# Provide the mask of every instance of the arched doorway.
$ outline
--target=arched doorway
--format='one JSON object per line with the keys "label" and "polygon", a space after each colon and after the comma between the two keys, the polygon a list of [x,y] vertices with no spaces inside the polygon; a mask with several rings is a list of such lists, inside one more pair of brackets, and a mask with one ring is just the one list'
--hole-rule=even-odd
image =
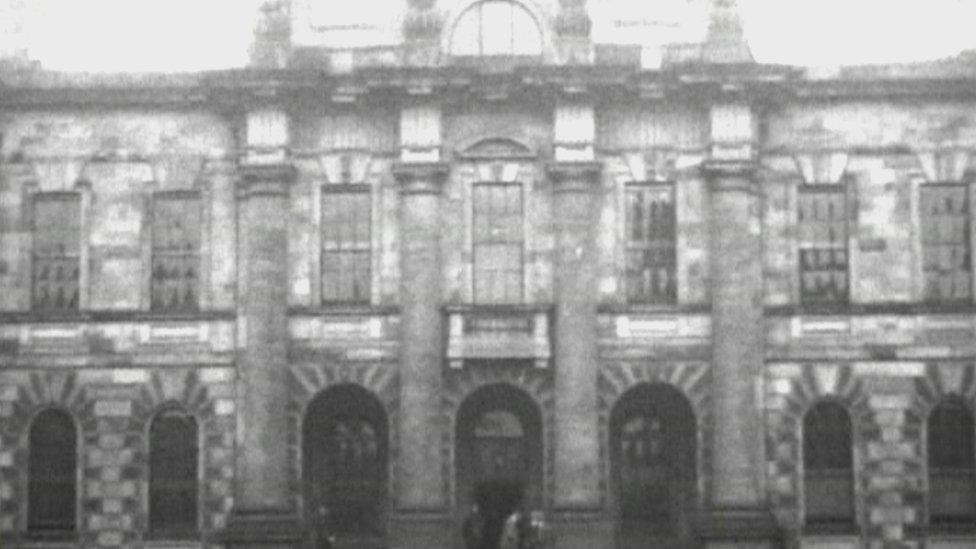
{"label": "arched doorway", "polygon": [[542,504],[542,419],[538,406],[528,394],[512,386],[499,383],[480,388],[463,401],[457,416],[456,431],[456,464],[457,498],[461,510],[466,514],[473,504],[478,505],[484,519],[485,547],[496,547],[505,518],[523,504],[538,509]]}
{"label": "arched doorway", "polygon": [[697,455],[696,420],[690,404],[679,391],[665,384],[642,384],[626,392],[612,409],[610,421],[610,441],[613,485],[618,518],[618,548],[623,549],[652,548],[659,549],[685,549],[694,546],[695,517],[698,505],[696,461]]}
{"label": "arched doorway", "polygon": [[387,490],[388,422],[382,404],[367,390],[353,384],[344,384],[327,389],[314,398],[307,408],[303,423],[303,458],[302,479],[307,523],[313,531],[312,539],[326,531],[340,539],[370,540],[383,536],[385,506]]}

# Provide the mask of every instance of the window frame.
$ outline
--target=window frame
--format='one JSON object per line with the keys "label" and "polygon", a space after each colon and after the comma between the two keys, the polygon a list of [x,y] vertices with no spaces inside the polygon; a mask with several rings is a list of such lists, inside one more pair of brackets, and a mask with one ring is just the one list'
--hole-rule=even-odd
{"label": "window frame", "polygon": [[[801,183],[797,190],[796,214],[797,218],[797,230],[802,233],[803,221],[801,217],[801,196],[805,194],[827,194],[831,193],[840,195],[843,200],[843,223],[844,231],[843,246],[829,249],[831,253],[843,252],[845,259],[843,296],[839,298],[830,300],[811,297],[804,289],[804,275],[807,271],[804,266],[803,251],[814,251],[818,253],[825,250],[824,246],[804,244],[802,237],[797,239],[797,292],[801,307],[809,308],[826,307],[845,307],[851,305],[851,238],[852,230],[856,228],[855,224],[852,220],[852,213],[851,186],[846,178],[841,178],[838,183]],[[823,270],[819,268],[813,272],[839,272],[838,269]]]}
{"label": "window frame", "polygon": [[[803,492],[802,504],[803,508],[803,528],[805,532],[827,534],[850,534],[857,531],[859,523],[859,508],[857,488],[857,466],[854,453],[856,433],[854,415],[849,407],[838,400],[822,397],[806,409],[800,421],[801,464]],[[818,467],[811,470],[809,461],[810,457],[807,452],[808,433],[808,418],[820,407],[834,408],[843,411],[847,421],[847,467]],[[835,515],[814,516],[812,521],[808,504],[811,481],[827,480],[829,482],[830,477],[839,478],[843,475],[848,497],[845,507],[849,507],[849,513],[842,517],[839,513]]]}
{"label": "window frame", "polygon": [[[919,185],[918,205],[919,211],[919,246],[921,254],[922,298],[924,303],[932,305],[955,305],[972,303],[976,292],[973,286],[972,210],[972,191],[968,182],[939,181],[930,183],[923,183]],[[962,190],[964,195],[963,200],[965,211],[962,216],[964,220],[963,234],[964,238],[963,247],[965,251],[968,265],[959,272],[965,272],[968,285],[968,296],[952,298],[941,297],[941,298],[932,297],[929,292],[930,273],[939,271],[928,270],[926,265],[927,245],[945,246],[946,242],[927,243],[926,239],[927,227],[926,223],[931,220],[945,219],[944,212],[938,218],[926,214],[922,207],[923,195],[927,189],[951,189],[957,188]]]}
{"label": "window frame", "polygon": [[[513,0],[479,0],[464,7],[451,23],[450,32],[446,34],[445,46],[449,57],[456,59],[540,59],[545,51],[545,40],[544,27],[530,8],[521,2]],[[512,10],[508,20],[508,28],[504,31],[509,35],[507,47],[496,51],[490,44],[487,50],[485,36],[493,30],[485,20],[484,9],[487,4],[504,5]],[[534,37],[538,37],[538,44],[521,51],[517,44],[518,30],[521,22],[531,23],[535,31]],[[469,51],[463,46],[459,46],[455,39],[459,30],[465,30],[465,26],[473,27],[477,31],[475,51]]]}
{"label": "window frame", "polygon": [[[203,277],[203,253],[205,234],[204,226],[205,220],[203,193],[197,190],[166,190],[152,193],[149,217],[149,265],[148,274],[149,308],[152,313],[159,314],[181,314],[198,312],[202,309]],[[198,216],[196,248],[193,253],[179,253],[170,251],[158,252],[156,244],[156,229],[157,205],[165,201],[194,201]],[[195,303],[189,306],[175,307],[158,307],[154,304],[156,287],[155,276],[155,266],[157,257],[179,257],[185,259],[195,256],[196,260],[195,295]]]}
{"label": "window frame", "polygon": [[[78,314],[81,310],[82,294],[82,270],[84,238],[84,231],[83,208],[84,200],[83,193],[79,191],[52,191],[48,192],[36,192],[31,195],[30,218],[32,245],[30,253],[30,309],[32,313],[55,315],[69,315]],[[75,215],[77,222],[76,246],[73,253],[57,254],[38,254],[39,226],[38,204],[45,201],[56,202],[73,202],[76,210]],[[38,306],[37,291],[38,287],[37,270],[40,260],[68,262],[73,259],[75,263],[77,274],[75,283],[76,287],[76,301],[73,307],[64,308],[46,307],[42,308]]]}
{"label": "window frame", "polygon": [[[144,507],[146,515],[146,527],[145,538],[151,540],[177,540],[181,541],[199,539],[202,531],[201,514],[202,508],[203,486],[201,482],[202,460],[204,455],[203,440],[200,420],[195,414],[178,405],[167,405],[160,408],[151,415],[146,427],[146,443],[147,457],[145,477],[146,487]],[[195,436],[193,442],[195,455],[193,466],[194,476],[193,480],[195,513],[192,529],[182,525],[172,526],[160,526],[154,523],[158,521],[153,512],[154,478],[153,470],[154,446],[153,432],[157,421],[163,416],[169,414],[178,414],[192,421]],[[168,489],[171,493],[176,490]]]}
{"label": "window frame", "polygon": [[[961,533],[970,534],[976,532],[976,501],[971,502],[973,509],[970,515],[940,515],[937,521],[932,508],[932,492],[933,480],[937,475],[938,470],[948,472],[949,476],[955,474],[968,475],[970,485],[968,491],[970,497],[976,500],[976,431],[976,413],[971,405],[960,395],[950,394],[943,397],[929,410],[924,419],[925,440],[926,492],[926,518],[928,527],[934,532],[953,534]],[[932,420],[934,414],[943,406],[956,407],[960,408],[968,415],[970,444],[969,451],[969,468],[937,468],[933,465]],[[959,447],[955,444],[951,447]]]}
{"label": "window frame", "polygon": [[[679,249],[678,244],[678,229],[677,186],[674,181],[634,181],[628,183],[624,186],[623,211],[624,281],[623,285],[625,301],[630,305],[661,306],[673,306],[678,304],[679,283],[678,272]],[[632,246],[633,241],[630,237],[631,220],[630,215],[630,198],[632,189],[652,189],[654,188],[666,188],[670,198],[671,232],[670,248],[671,254],[670,272],[672,283],[663,298],[655,298],[653,292],[649,292],[641,298],[632,298],[631,283],[630,252],[640,250],[650,250],[655,249],[655,241],[649,238],[642,240],[648,245],[642,246]],[[647,267],[659,264],[646,262],[642,265]],[[665,242],[662,239],[656,242]]]}
{"label": "window frame", "polygon": [[[61,407],[49,406],[38,411],[32,416],[27,429],[27,465],[25,475],[26,493],[24,513],[24,529],[26,537],[33,540],[68,541],[76,539],[79,531],[80,521],[80,500],[82,493],[79,475],[79,467],[82,436],[77,421],[71,412]],[[55,414],[66,420],[71,429],[74,438],[70,453],[63,451],[67,448],[58,446],[59,454],[70,455],[73,466],[61,481],[67,486],[69,478],[71,482],[71,490],[73,496],[70,500],[70,509],[71,523],[69,528],[38,528],[34,525],[36,512],[32,509],[34,494],[32,488],[36,483],[33,478],[34,446],[35,430],[37,423],[45,414]]]}
{"label": "window frame", "polygon": [[[471,249],[471,297],[473,305],[482,306],[520,306],[527,303],[526,270],[526,257],[527,253],[526,202],[527,198],[525,185],[521,181],[479,180],[473,183],[471,187]],[[488,245],[518,247],[518,298],[514,300],[479,299],[478,268],[478,247]],[[519,201],[518,224],[519,237],[518,242],[506,240],[494,240],[482,241],[478,239],[479,213],[484,214],[484,210],[479,209],[478,188],[496,187],[512,189],[517,192]],[[513,276],[515,271],[503,271]]]}
{"label": "window frame", "polygon": [[[373,294],[375,289],[374,276],[374,260],[376,251],[373,240],[375,235],[374,200],[371,184],[365,183],[342,182],[321,185],[318,200],[319,216],[318,247],[317,254],[318,290],[319,306],[325,307],[360,306],[369,306],[373,301]],[[361,250],[354,242],[351,248],[341,248],[330,251],[339,255],[345,253],[353,255],[364,255],[366,268],[364,279],[366,285],[363,296],[357,299],[341,295],[341,288],[337,288],[337,299],[327,298],[324,288],[326,277],[325,263],[327,259],[325,234],[326,220],[325,201],[335,195],[359,195],[365,197],[367,203],[365,209],[369,218],[367,225],[366,246]],[[351,157],[344,155],[340,158],[343,180],[351,176]]]}

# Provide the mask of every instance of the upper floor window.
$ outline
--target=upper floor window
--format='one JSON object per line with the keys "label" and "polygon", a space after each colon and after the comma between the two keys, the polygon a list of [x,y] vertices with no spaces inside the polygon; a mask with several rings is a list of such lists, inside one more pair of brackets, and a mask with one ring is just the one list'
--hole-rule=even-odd
{"label": "upper floor window", "polygon": [[922,185],[920,192],[920,203],[923,263],[925,279],[925,299],[932,302],[968,301],[972,296],[971,280],[970,229],[967,185],[963,184]]}
{"label": "upper floor window", "polygon": [[473,260],[474,302],[484,304],[521,303],[523,299],[523,248],[524,244],[523,221],[522,186],[517,183],[478,183],[473,186]]}
{"label": "upper floor window", "polygon": [[322,247],[321,254],[321,298],[323,303],[368,303],[370,299],[371,283],[371,199],[368,185],[341,185],[333,188],[325,187],[322,195],[321,210]]}
{"label": "upper floor window", "polygon": [[847,304],[849,292],[848,220],[846,190],[842,184],[810,184],[801,186],[798,196],[799,250],[800,272],[800,292],[801,304]]}
{"label": "upper floor window", "polygon": [[151,306],[153,310],[166,311],[181,311],[196,310],[199,304],[200,272],[201,212],[199,197],[195,192],[154,196],[152,216],[152,247]]}
{"label": "upper floor window", "polygon": [[62,410],[48,409],[37,415],[32,423],[29,433],[28,482],[28,505],[27,528],[29,533],[45,537],[63,537],[72,535],[76,526],[76,454],[77,443],[76,428],[70,416]]}
{"label": "upper floor window", "polygon": [[850,416],[844,407],[834,402],[820,402],[812,407],[805,415],[803,421],[803,452],[805,523],[809,530],[846,531],[853,528],[855,515],[854,500],[853,466]]}
{"label": "upper floor window", "polygon": [[451,35],[450,54],[458,56],[510,56],[523,55],[527,56],[540,55],[542,50],[542,36],[536,21],[528,11],[516,2],[501,0],[487,0],[471,5],[458,19]]}
{"label": "upper floor window", "polygon": [[677,290],[676,271],[676,231],[674,191],[673,185],[640,185],[628,185],[626,193],[626,289],[629,302],[637,303],[675,303]]}
{"label": "upper floor window", "polygon": [[198,445],[197,424],[193,416],[176,409],[161,411],[153,420],[150,428],[149,501],[149,527],[152,537],[175,539],[195,536],[197,531],[197,483]]}
{"label": "upper floor window", "polygon": [[80,195],[72,193],[37,194],[33,207],[33,227],[34,241],[32,263],[32,309],[39,311],[70,311],[79,309],[80,243]]}
{"label": "upper floor window", "polygon": [[972,412],[961,400],[953,398],[940,403],[930,414],[927,421],[929,482],[929,509],[930,525],[941,528],[972,528],[976,521],[976,430]]}

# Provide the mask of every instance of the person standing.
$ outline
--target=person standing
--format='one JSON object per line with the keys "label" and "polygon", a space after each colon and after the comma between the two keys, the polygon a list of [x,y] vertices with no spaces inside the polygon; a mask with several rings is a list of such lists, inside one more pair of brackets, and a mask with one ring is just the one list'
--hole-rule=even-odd
{"label": "person standing", "polygon": [[485,539],[485,521],[477,504],[473,504],[469,513],[463,522],[462,531],[465,549],[484,549],[486,545]]}

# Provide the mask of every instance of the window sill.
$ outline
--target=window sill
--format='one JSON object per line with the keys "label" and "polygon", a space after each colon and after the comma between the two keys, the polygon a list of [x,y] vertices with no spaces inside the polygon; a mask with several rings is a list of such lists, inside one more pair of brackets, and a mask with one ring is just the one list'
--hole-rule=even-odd
{"label": "window sill", "polygon": [[394,315],[400,312],[399,307],[394,305],[373,305],[366,303],[331,303],[318,306],[307,306],[289,307],[288,314],[294,316],[353,316]]}
{"label": "window sill", "polygon": [[69,313],[56,313],[31,311],[17,312],[6,312],[0,313],[0,323],[15,324],[46,323],[61,323],[65,324],[85,322],[120,322],[143,321],[181,321],[232,320],[236,318],[236,312],[232,310],[219,310],[188,312],[127,311],[80,311]]}
{"label": "window sill", "polygon": [[799,315],[816,316],[842,315],[847,316],[890,314],[902,315],[907,314],[976,314],[976,303],[968,302],[963,303],[903,302],[887,302],[889,303],[837,304],[808,304],[769,306],[765,307],[765,314],[769,316],[795,316]]}

